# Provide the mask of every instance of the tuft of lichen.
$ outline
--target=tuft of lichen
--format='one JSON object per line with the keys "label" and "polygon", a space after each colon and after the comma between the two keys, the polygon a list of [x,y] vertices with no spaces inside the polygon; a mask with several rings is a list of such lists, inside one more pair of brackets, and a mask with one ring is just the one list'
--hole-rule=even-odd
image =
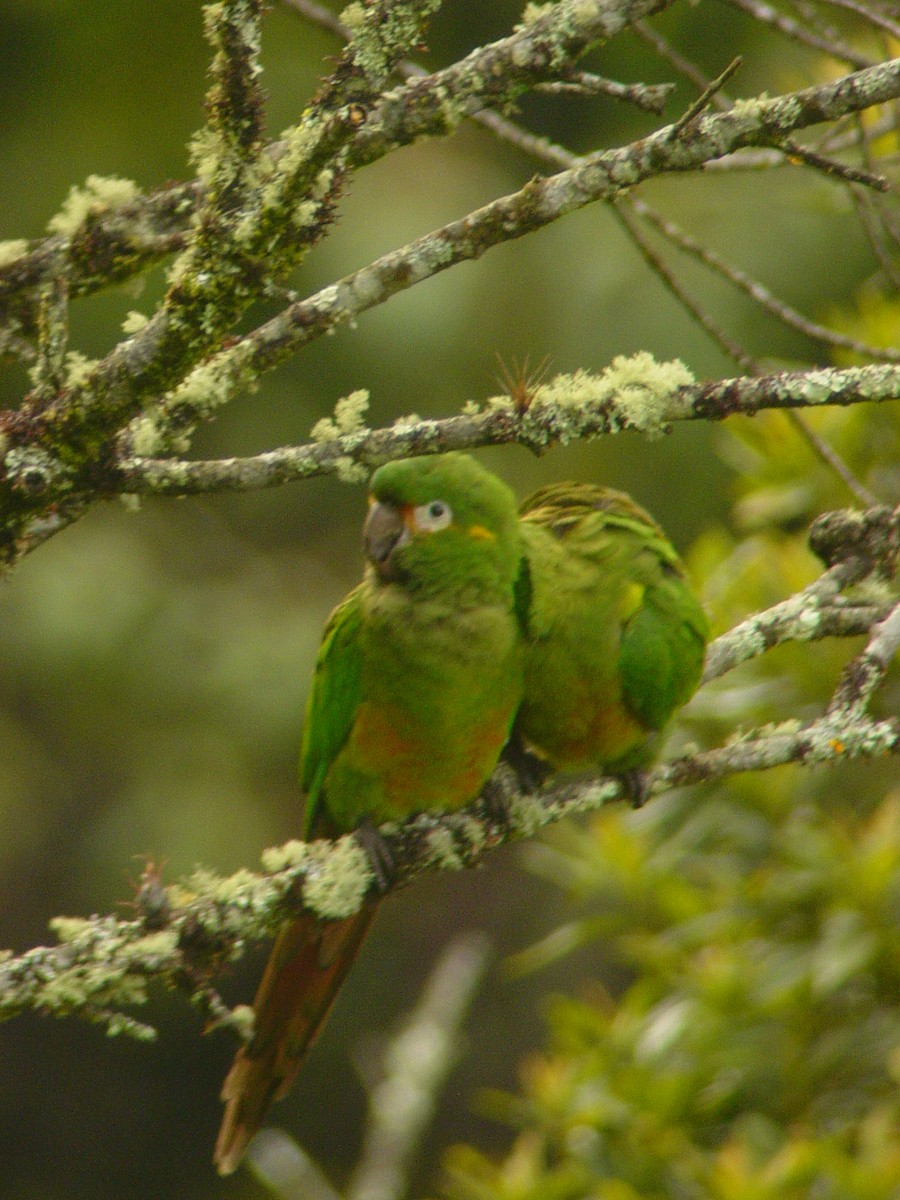
{"label": "tuft of lichen", "polygon": [[364,419],[369,407],[369,393],[367,389],[359,389],[337,400],[333,417],[325,417],[316,422],[311,431],[312,440],[320,443],[333,441],[344,435],[362,431],[366,428]]}
{"label": "tuft of lichen", "polygon": [[373,872],[366,853],[354,838],[347,836],[333,844],[319,841],[309,843],[307,859],[309,865],[302,892],[304,904],[323,919],[343,919],[359,911],[365,895],[373,881]]}
{"label": "tuft of lichen", "polygon": [[12,240],[0,241],[0,267],[5,266],[14,261],[26,253],[28,249],[28,242],[24,239],[10,239]]}
{"label": "tuft of lichen", "polygon": [[439,825],[428,833],[426,841],[434,858],[442,867],[449,869],[462,870],[466,865],[461,855],[451,832],[447,829]]}
{"label": "tuft of lichen", "polygon": [[678,391],[694,383],[694,376],[681,360],[658,362],[646,351],[630,356],[617,356],[599,376],[580,370],[572,374],[562,374],[535,389],[525,420],[535,437],[546,436],[549,430],[563,443],[582,437],[596,427],[598,416],[603,416],[603,428],[613,432],[630,427],[653,437],[662,435],[681,410],[677,402]]}
{"label": "tuft of lichen", "polygon": [[368,477],[369,471],[363,464],[357,462],[348,455],[341,455],[334,460],[335,473],[338,480],[343,483],[353,485],[365,482]]}
{"label": "tuft of lichen", "polygon": [[78,351],[68,351],[65,357],[65,375],[66,385],[71,388],[77,388],[83,385],[97,366],[98,360],[90,358]]}
{"label": "tuft of lichen", "polygon": [[298,839],[293,839],[282,845],[265,849],[261,855],[261,862],[266,872],[275,873],[287,869],[299,867],[307,860],[309,848],[309,843]]}
{"label": "tuft of lichen", "polygon": [[139,190],[135,182],[118,177],[92,174],[87,177],[84,186],[73,185],[60,211],[50,219],[46,227],[50,233],[72,236],[88,217],[125,207],[138,197]]}
{"label": "tuft of lichen", "polygon": [[410,413],[410,414],[399,416],[392,423],[392,429],[398,432],[406,432],[414,428],[421,423],[422,419],[417,413]]}
{"label": "tuft of lichen", "polygon": [[121,325],[122,331],[128,335],[135,334],[145,327],[150,319],[144,314],[135,310],[131,310],[126,315]]}
{"label": "tuft of lichen", "polygon": [[527,3],[522,14],[521,23],[515,26],[516,31],[523,30],[551,11],[554,6],[552,3]]}

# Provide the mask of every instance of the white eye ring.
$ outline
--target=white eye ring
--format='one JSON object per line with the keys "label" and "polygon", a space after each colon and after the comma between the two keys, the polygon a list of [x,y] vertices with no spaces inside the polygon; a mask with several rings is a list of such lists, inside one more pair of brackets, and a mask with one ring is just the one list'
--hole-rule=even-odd
{"label": "white eye ring", "polygon": [[413,509],[414,526],[417,531],[431,533],[440,531],[450,525],[453,519],[453,514],[449,505],[441,500],[433,500],[425,504],[417,506]]}

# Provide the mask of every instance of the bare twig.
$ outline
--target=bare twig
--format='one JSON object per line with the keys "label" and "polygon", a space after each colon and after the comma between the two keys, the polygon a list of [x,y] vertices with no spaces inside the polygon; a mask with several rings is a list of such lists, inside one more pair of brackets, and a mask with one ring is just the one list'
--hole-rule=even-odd
{"label": "bare twig", "polygon": [[879,347],[810,320],[740,269],[727,262],[714,251],[694,238],[674,222],[659,213],[641,198],[631,195],[618,203],[625,203],[643,219],[650,223],[669,241],[685,253],[700,261],[728,281],[785,325],[792,327],[811,339],[832,346],[846,348],[866,357],[900,363],[900,349],[891,346]]}
{"label": "bare twig", "polygon": [[474,933],[459,937],[442,953],[423,994],[399,1035],[390,1042],[384,1055],[384,1077],[370,1092],[367,1127],[359,1162],[345,1190],[346,1200],[402,1200],[407,1188],[410,1162],[434,1113],[435,1100],[456,1057],[460,1027],[488,962],[489,944],[483,936]]}
{"label": "bare twig", "polygon": [[695,119],[710,106],[714,97],[721,92],[726,82],[735,74],[742,64],[743,60],[741,56],[737,56],[720,74],[706,86],[701,94],[688,108],[685,112],[670,128],[670,136],[674,138]]}
{"label": "bare twig", "polygon": [[858,70],[872,65],[872,59],[860,53],[838,39],[830,39],[773,8],[762,0],[725,0],[725,2],[747,13],[761,24],[768,24],[790,39],[824,53],[849,64]]}
{"label": "bare twig", "polygon": [[[680,74],[689,81],[703,94],[710,86],[710,80],[697,66],[685,57],[651,26],[644,21],[640,20],[632,23],[633,30],[650,45],[658,55],[666,61]],[[711,102],[722,111],[726,111],[732,107],[732,102],[720,88],[711,94]]]}

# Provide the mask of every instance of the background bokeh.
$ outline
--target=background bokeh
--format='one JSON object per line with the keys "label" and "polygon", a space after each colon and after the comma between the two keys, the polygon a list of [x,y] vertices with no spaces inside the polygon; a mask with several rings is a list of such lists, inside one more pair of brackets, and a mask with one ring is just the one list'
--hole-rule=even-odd
{"label": "background bokeh", "polygon": [[[0,944],[19,951],[45,940],[51,915],[123,911],[147,856],[173,880],[199,862],[221,871],[257,863],[260,849],[293,835],[299,822],[295,764],[308,677],[326,613],[358,578],[364,489],[325,479],[253,495],[145,503],[137,513],[111,502],[30,556],[0,593]],[[496,392],[497,361],[551,358],[553,370],[600,369],[615,355],[647,349],[660,359],[680,356],[700,378],[735,372],[654,279],[609,213],[599,205],[430,281],[312,346],[227,408],[195,440],[196,456],[241,454],[306,440],[311,426],[355,387],[371,389],[373,425],[406,413],[445,415]],[[206,61],[199,5],[178,0],[7,0],[0,8],[0,229],[7,238],[39,236],[72,186],[93,173],[131,177],[144,189],[188,175],[185,141],[201,125]],[[198,1018],[180,996],[155,993],[150,1017],[161,1030],[156,1044],[136,1045],[75,1022],[22,1018],[0,1029],[0,1199],[262,1196],[247,1175],[219,1182],[210,1165],[221,1080],[234,1048],[223,1035],[201,1038]],[[353,1070],[411,1003],[433,957],[458,928],[485,928],[503,956],[547,933],[565,917],[567,900],[547,883],[524,873],[516,849],[495,855],[485,871],[426,880],[389,903],[295,1092],[274,1116],[340,1178],[357,1147],[364,1095]],[[838,190],[800,170],[778,175],[657,181],[642,193],[814,317],[851,302],[873,264]],[[332,237],[311,254],[293,285],[309,292],[397,245],[524,183],[539,166],[469,125],[450,142],[413,146],[366,170],[351,185]],[[518,447],[482,453],[520,492],[569,475],[623,486],[660,517],[681,549],[730,522],[734,474],[717,431],[691,424],[654,443],[630,435],[554,451],[539,461]],[[468,1045],[444,1098],[429,1148],[463,1137],[488,1148],[506,1137],[472,1105],[478,1087],[511,1084],[518,1060],[540,1035],[541,996],[603,966],[597,945],[537,976],[514,979],[496,966],[468,1021]],[[735,94],[796,87],[810,60],[723,7],[704,3],[672,11],[658,24],[712,76],[743,52]],[[296,120],[336,45],[285,7],[273,8],[263,38],[271,134]],[[656,119],[610,103],[553,99],[525,103],[524,115],[546,134],[577,149],[620,143],[653,129]],[[94,357],[112,347],[128,310],[151,312],[165,285],[157,269],[139,283],[77,303],[72,314],[72,346]],[[815,349],[687,268],[721,321],[755,353],[777,362],[808,361]],[[449,2],[434,23],[429,62],[444,63],[510,28],[519,5]],[[630,34],[594,56],[595,69],[622,80],[673,78]],[[262,962],[259,953],[243,962],[224,985],[231,1001],[249,1000]],[[0,376],[0,407],[17,404],[25,376],[7,367]],[[675,116],[692,97],[681,85],[666,112]]]}

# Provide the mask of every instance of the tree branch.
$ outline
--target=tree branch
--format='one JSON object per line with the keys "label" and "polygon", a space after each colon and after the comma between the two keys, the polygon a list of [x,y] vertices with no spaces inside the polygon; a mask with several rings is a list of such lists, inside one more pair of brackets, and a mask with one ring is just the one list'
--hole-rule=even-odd
{"label": "tree branch", "polygon": [[[155,867],[147,866],[134,902],[136,917],[57,918],[52,924],[61,944],[0,958],[0,1020],[31,1010],[55,1016],[78,1015],[106,1026],[110,1032],[150,1038],[154,1031],[120,1010],[144,1002],[150,979],[181,986],[212,1022],[246,1034],[246,1009],[227,1010],[211,983],[215,973],[298,911],[308,910],[322,919],[339,919],[357,911],[375,881],[367,855],[353,834],[334,841],[292,842],[263,853],[263,875],[242,870],[225,879],[200,869],[183,885],[164,886]],[[800,594],[749,620],[710,646],[708,679],[784,640],[867,631],[868,643],[844,670],[821,717],[806,725],[796,722],[755,730],[721,747],[672,759],[648,772],[646,794],[790,763],[810,765],[900,753],[900,719],[874,720],[866,708],[900,644],[900,603],[885,611],[864,603],[844,608],[845,621],[830,618],[840,610],[838,592],[870,575],[890,576],[900,545],[900,508],[826,514],[811,530],[811,544],[829,568]],[[464,811],[436,816],[425,814],[381,828],[396,865],[395,886],[403,886],[426,870],[469,868],[506,840],[530,837],[552,822],[591,811],[628,793],[624,782],[616,777],[555,778],[533,795],[522,794],[512,769],[501,763],[492,779],[510,816],[498,822],[496,808],[478,801]]]}
{"label": "tree branch", "polygon": [[657,364],[646,354],[616,361],[600,375],[559,376],[534,390],[528,409],[521,414],[507,395],[490,398],[482,409],[439,420],[401,421],[382,429],[363,428],[319,442],[269,451],[253,457],[202,461],[142,458],[125,459],[110,469],[102,484],[107,492],[177,496],[224,491],[251,491],[326,474],[338,474],[354,480],[361,476],[348,468],[371,469],[393,458],[502,444],[522,444],[541,454],[555,444],[634,429],[651,435],[665,433],[672,422],[686,420],[721,420],[738,413],[751,414],[768,409],[791,409],[885,401],[900,398],[900,366],[884,364],[842,369],[834,368],[689,384],[681,364]]}

